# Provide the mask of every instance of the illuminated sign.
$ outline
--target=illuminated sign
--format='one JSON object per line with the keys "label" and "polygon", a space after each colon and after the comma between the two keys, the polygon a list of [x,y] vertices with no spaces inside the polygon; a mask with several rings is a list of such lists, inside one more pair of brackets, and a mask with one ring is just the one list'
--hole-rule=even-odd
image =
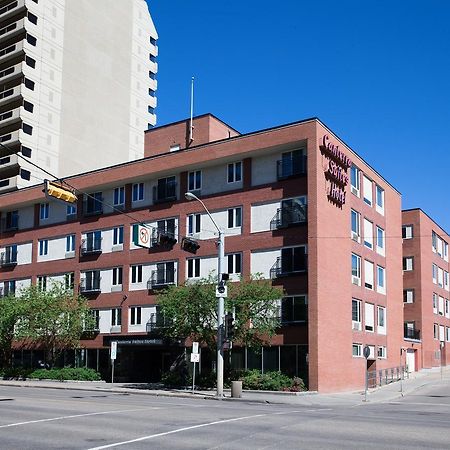
{"label": "illuminated sign", "polygon": [[327,189],[328,198],[334,203],[342,207],[346,199],[346,187],[349,181],[348,170],[351,167],[352,163],[351,159],[339,148],[339,145],[332,143],[328,135],[323,135],[322,144],[320,147],[322,153],[328,160],[328,166],[325,170],[325,176],[328,182]]}

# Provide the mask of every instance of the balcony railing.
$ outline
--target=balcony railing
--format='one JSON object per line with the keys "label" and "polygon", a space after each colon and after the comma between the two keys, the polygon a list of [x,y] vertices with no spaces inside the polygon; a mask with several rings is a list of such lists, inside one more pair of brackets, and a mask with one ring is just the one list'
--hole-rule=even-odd
{"label": "balcony railing", "polygon": [[407,339],[416,340],[420,340],[420,330],[412,329],[405,326],[404,329],[404,338]]}
{"label": "balcony railing", "polygon": [[177,185],[176,181],[170,181],[166,183],[158,185],[153,187],[153,202],[156,203],[168,202],[177,200],[176,189]]}
{"label": "balcony railing", "polygon": [[17,265],[17,250],[9,252],[4,252],[0,254],[0,266],[3,267],[13,266]]}
{"label": "balcony railing", "polygon": [[282,257],[278,257],[276,261],[270,270],[270,278],[273,279],[277,278],[306,272],[308,267],[307,258],[306,254],[299,257],[298,256],[292,265],[291,263],[291,267],[286,267],[282,262]]}
{"label": "balcony railing", "polygon": [[101,254],[102,252],[102,238],[96,238],[92,240],[84,239],[83,238],[80,248],[81,255],[84,256],[96,254]]}
{"label": "balcony railing", "polygon": [[271,230],[276,230],[281,228],[285,228],[291,225],[305,223],[307,222],[307,205],[296,205],[291,207],[283,207],[278,209],[276,215],[271,219],[270,226]]}
{"label": "balcony railing", "polygon": [[307,167],[305,154],[297,157],[285,158],[277,161],[277,179],[282,180],[291,177],[301,175],[305,175]]}
{"label": "balcony railing", "polygon": [[90,295],[97,294],[101,292],[100,281],[100,277],[97,278],[93,280],[83,279],[80,281],[79,290],[80,288],[80,293],[86,295]]}
{"label": "balcony railing", "polygon": [[163,314],[159,313],[152,313],[150,316],[149,320],[146,325],[146,332],[149,333],[155,332],[163,329],[168,327],[169,323],[168,319],[165,318]]}
{"label": "balcony railing", "polygon": [[1,222],[1,228],[2,230],[7,232],[12,231],[17,231],[19,228],[19,218],[20,217],[16,216],[9,217],[11,218],[5,217]]}
{"label": "balcony railing", "polygon": [[93,200],[93,199],[86,201],[83,202],[83,214],[84,216],[88,216],[99,215],[103,213],[103,198],[99,198],[101,199],[97,199]]}
{"label": "balcony railing", "polygon": [[148,290],[161,289],[166,287],[170,285],[176,285],[176,269],[155,270],[151,272],[151,276],[147,283]]}

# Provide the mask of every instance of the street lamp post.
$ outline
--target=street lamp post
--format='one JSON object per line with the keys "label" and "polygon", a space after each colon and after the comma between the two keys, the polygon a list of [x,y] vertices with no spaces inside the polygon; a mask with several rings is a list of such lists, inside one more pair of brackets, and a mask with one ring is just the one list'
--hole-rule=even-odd
{"label": "street lamp post", "polygon": [[[217,359],[216,366],[217,382],[216,380],[217,387],[216,396],[221,399],[223,396],[223,380],[224,368],[223,345],[223,331],[224,309],[224,297],[218,288],[217,319]],[[217,287],[221,287],[222,276],[225,266],[225,237],[224,232],[217,224],[203,201],[194,194],[188,191],[185,195],[186,200],[197,200],[202,205],[218,232],[219,237],[218,244],[218,270]]]}

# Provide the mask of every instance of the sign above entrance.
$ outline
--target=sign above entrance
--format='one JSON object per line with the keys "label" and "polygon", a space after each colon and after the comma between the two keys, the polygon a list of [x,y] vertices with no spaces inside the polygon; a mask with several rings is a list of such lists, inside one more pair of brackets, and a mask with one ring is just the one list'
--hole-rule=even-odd
{"label": "sign above entrance", "polygon": [[320,149],[322,153],[328,160],[328,166],[325,170],[325,177],[328,182],[327,191],[327,195],[332,202],[342,207],[346,199],[346,191],[345,189],[349,181],[349,177],[347,171],[351,167],[352,163],[351,159],[339,148],[339,145],[331,143],[329,135],[324,135]]}

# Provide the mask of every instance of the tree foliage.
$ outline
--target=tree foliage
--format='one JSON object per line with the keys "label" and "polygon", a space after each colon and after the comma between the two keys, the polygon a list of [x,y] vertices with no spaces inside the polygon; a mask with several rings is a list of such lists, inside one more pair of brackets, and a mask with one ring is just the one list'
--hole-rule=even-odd
{"label": "tree foliage", "polygon": [[[216,277],[210,275],[209,277],[177,286],[172,286],[158,294],[158,302],[167,324],[165,331],[166,335],[173,338],[191,338],[196,341],[207,344],[211,349],[215,345],[217,330],[217,318]],[[282,288],[272,286],[271,282],[263,279],[259,276],[254,276],[248,279],[243,279],[239,282],[228,283],[228,296],[225,300],[225,311],[234,312],[235,316],[235,325],[234,340],[242,345],[257,346],[267,343],[274,334],[278,325],[279,309],[279,300],[283,294]]]}
{"label": "tree foliage", "polygon": [[4,297],[0,297],[0,344],[1,362],[2,366],[9,366],[11,361],[12,347],[15,335],[15,326],[22,314],[22,303],[13,295],[9,295]]}
{"label": "tree foliage", "polygon": [[14,340],[21,342],[24,346],[32,348],[41,348],[44,352],[46,361],[52,366],[60,352],[65,349],[71,349],[79,347],[81,337],[84,330],[93,329],[93,318],[89,311],[87,300],[83,297],[77,295],[71,290],[66,289],[62,283],[53,282],[47,290],[43,290],[33,285],[20,291],[17,297],[8,297],[0,304],[5,307],[0,309],[0,324],[4,323],[4,326],[0,325],[0,344],[5,352],[11,349],[11,345]]}

